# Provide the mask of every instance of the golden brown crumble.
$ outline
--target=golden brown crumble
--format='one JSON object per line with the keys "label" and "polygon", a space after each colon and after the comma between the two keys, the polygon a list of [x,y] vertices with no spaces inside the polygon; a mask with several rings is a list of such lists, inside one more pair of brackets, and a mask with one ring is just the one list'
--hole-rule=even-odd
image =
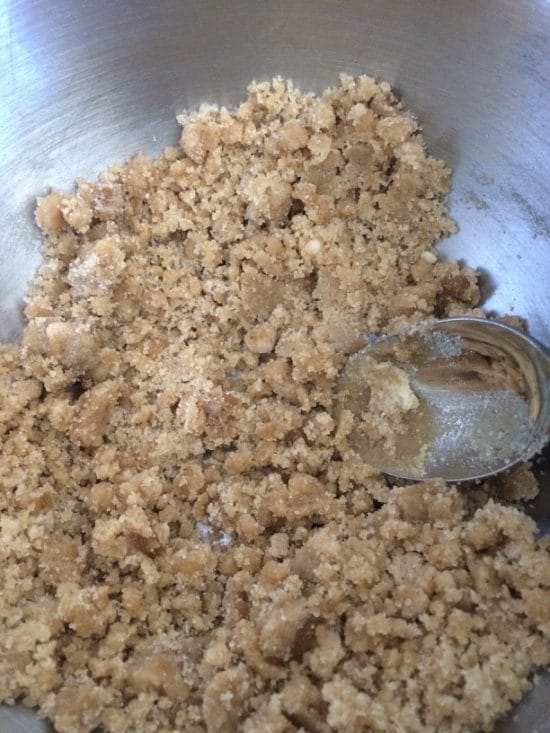
{"label": "golden brown crumble", "polygon": [[154,160],[139,156],[70,194],[55,191],[39,201],[36,217],[45,234],[46,259],[32,286],[22,347],[1,347],[0,472],[0,699],[39,707],[60,731],[256,733],[485,730],[529,689],[531,672],[550,661],[550,566],[547,543],[537,540],[533,521],[506,501],[534,495],[537,487],[526,467],[469,492],[436,482],[395,487],[361,461],[348,444],[349,415],[334,412],[335,382],[359,332],[387,332],[429,317],[472,312],[479,300],[476,273],[454,262],[438,262],[431,248],[455,227],[444,210],[450,170],[426,154],[415,120],[398,104],[387,84],[347,76],[317,99],[280,80],[251,86],[247,100],[234,112],[207,107],[185,118],[181,143]]}

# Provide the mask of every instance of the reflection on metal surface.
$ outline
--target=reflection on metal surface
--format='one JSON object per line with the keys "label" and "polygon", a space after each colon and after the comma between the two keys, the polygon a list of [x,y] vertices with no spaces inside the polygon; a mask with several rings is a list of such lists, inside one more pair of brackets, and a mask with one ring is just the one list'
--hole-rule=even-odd
{"label": "reflection on metal surface", "polygon": [[53,728],[46,722],[37,718],[33,711],[28,710],[18,704],[17,706],[0,706],[0,733],[53,733]]}
{"label": "reflection on metal surface", "polygon": [[[154,153],[177,138],[176,111],[204,100],[234,105],[242,96],[244,86],[254,77],[290,76],[304,88],[321,90],[342,72],[371,72],[392,81],[422,122],[430,148],[455,167],[452,209],[461,231],[442,245],[442,252],[488,270],[495,288],[487,306],[502,313],[508,311],[527,317],[532,335],[550,344],[550,256],[548,246],[548,211],[550,168],[550,142],[547,131],[550,66],[550,6],[546,0],[464,0],[460,3],[407,0],[273,0],[263,3],[247,0],[222,3],[217,0],[114,3],[103,0],[0,0],[0,287],[0,339],[17,340],[22,327],[21,308],[26,286],[39,261],[38,236],[32,221],[33,200],[49,186],[69,187],[77,176],[93,176],[108,163],[139,152]],[[548,699],[535,693],[521,710],[519,723],[509,719],[499,733],[531,733],[535,728],[533,712]],[[1,711],[0,733],[44,730],[22,720],[16,724]],[[487,206],[471,205],[472,194]]]}

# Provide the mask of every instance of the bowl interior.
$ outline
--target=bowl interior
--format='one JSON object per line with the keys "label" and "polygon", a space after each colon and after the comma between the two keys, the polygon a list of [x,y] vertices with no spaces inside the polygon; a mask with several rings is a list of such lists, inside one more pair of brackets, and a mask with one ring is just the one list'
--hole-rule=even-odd
{"label": "bowl interior", "polygon": [[[546,0],[501,0],[494,2],[435,3],[431,0],[309,0],[298,3],[288,0],[221,2],[215,0],[112,3],[102,0],[75,3],[70,0],[15,0],[0,4],[0,178],[2,193],[0,216],[0,340],[18,340],[22,326],[21,308],[28,281],[39,262],[39,237],[32,218],[34,199],[52,186],[69,188],[77,176],[92,177],[108,164],[140,152],[154,154],[177,139],[176,112],[204,101],[233,105],[239,101],[252,78],[291,77],[302,89],[318,91],[337,80],[339,72],[370,73],[389,81],[422,122],[429,148],[455,168],[450,211],[459,224],[459,232],[441,244],[440,252],[482,269],[486,309],[498,313],[513,313],[527,318],[532,336],[550,344],[550,223],[548,212],[550,169],[550,139],[547,132],[550,67],[550,6]],[[519,707],[519,715],[502,723],[501,731],[528,733],[541,728],[547,681]],[[35,731],[42,729],[32,719],[0,711],[0,730]],[[542,529],[549,526],[548,492],[544,492],[533,509]]]}

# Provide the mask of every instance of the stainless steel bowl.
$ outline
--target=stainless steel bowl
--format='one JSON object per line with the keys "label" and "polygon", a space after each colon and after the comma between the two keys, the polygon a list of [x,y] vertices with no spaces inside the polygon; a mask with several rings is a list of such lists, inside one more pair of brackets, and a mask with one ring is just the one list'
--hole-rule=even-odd
{"label": "stainless steel bowl", "polygon": [[[127,0],[117,3],[101,0],[0,0],[0,340],[17,340],[22,327],[21,306],[28,281],[39,262],[38,233],[32,221],[33,200],[50,186],[68,187],[77,176],[93,176],[107,164],[138,152],[155,153],[177,138],[175,112],[204,100],[232,105],[242,98],[246,84],[253,78],[290,77],[305,89],[319,90],[336,81],[339,72],[368,72],[389,80],[422,121],[430,149],[455,167],[451,211],[460,226],[459,233],[442,244],[441,252],[481,268],[487,309],[499,313],[510,312],[527,317],[532,335],[550,345],[550,219],[550,136],[548,132],[550,79],[550,3],[546,0],[463,0],[454,3],[429,0],[232,0],[159,0]],[[499,729],[508,733],[550,730],[546,717],[547,681]],[[0,733],[43,730],[37,723],[0,710]],[[548,490],[534,507],[542,530],[549,528]]]}

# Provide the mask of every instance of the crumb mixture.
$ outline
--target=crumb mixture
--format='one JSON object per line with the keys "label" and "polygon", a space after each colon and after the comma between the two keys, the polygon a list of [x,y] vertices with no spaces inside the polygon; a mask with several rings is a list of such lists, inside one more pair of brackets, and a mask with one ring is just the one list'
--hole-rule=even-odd
{"label": "crumb mixture", "polygon": [[335,382],[359,333],[384,333],[429,317],[472,312],[480,299],[475,272],[455,262],[438,262],[431,247],[454,228],[444,209],[450,170],[427,155],[415,120],[399,105],[387,84],[346,76],[318,98],[300,93],[288,82],[256,83],[235,113],[209,107],[183,119],[182,143],[153,160],[140,156],[67,194],[55,191],[39,202],[36,217],[45,234],[46,259],[32,286],[22,347],[1,346],[0,461],[0,699],[38,706],[59,732],[312,733],[484,731],[530,688],[529,674],[550,660],[550,565],[547,542],[537,540],[535,524],[509,501],[535,495],[537,486],[525,467],[466,492],[436,481],[396,487],[360,459],[349,444],[350,413],[334,411]]}

